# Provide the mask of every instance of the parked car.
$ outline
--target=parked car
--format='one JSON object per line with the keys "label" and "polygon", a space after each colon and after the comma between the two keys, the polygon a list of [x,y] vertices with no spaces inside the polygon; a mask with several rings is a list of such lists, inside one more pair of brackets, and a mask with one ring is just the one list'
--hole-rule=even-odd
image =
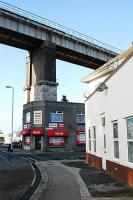
{"label": "parked car", "polygon": [[20,141],[18,142],[13,142],[13,148],[22,148],[22,142]]}

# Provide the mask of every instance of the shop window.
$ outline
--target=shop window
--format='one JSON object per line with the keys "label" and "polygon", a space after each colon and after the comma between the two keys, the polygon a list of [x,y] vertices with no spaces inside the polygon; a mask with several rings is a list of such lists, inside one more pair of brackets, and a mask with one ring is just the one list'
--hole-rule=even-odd
{"label": "shop window", "polygon": [[31,137],[29,136],[24,136],[24,145],[30,145],[31,143]]}
{"label": "shop window", "polygon": [[84,113],[80,112],[82,113],[77,113],[77,123],[85,123],[85,113]]}
{"label": "shop window", "polygon": [[64,147],[65,143],[65,141],[64,137],[49,137],[48,140],[48,146],[51,147]]}
{"label": "shop window", "polygon": [[132,163],[133,163],[133,118],[129,118],[128,120],[127,118],[127,135],[128,149],[128,161]]}
{"label": "shop window", "polygon": [[118,160],[119,156],[119,143],[118,130],[118,122],[116,121],[115,120],[112,124],[113,129],[113,133],[114,147],[114,158],[117,158]]}
{"label": "shop window", "polygon": [[51,122],[63,122],[63,112],[57,111],[56,112],[52,112],[51,115]]}
{"label": "shop window", "polygon": [[89,151],[91,151],[91,131],[89,127],[88,133],[89,135],[88,134],[89,144]]}
{"label": "shop window", "polygon": [[80,145],[85,145],[86,143],[86,138],[85,131],[78,131],[77,134],[77,144]]}
{"label": "shop window", "polygon": [[30,116],[30,112],[26,112],[28,113],[25,113],[25,123],[30,123],[30,119],[31,121]]}
{"label": "shop window", "polygon": [[93,152],[96,152],[96,127],[94,125],[92,128],[93,132],[93,136],[92,140],[93,144]]}

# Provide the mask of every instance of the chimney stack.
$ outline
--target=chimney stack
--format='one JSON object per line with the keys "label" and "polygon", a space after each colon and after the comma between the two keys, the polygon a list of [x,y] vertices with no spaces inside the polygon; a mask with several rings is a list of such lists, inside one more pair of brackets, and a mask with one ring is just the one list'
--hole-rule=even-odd
{"label": "chimney stack", "polygon": [[68,102],[68,101],[65,95],[63,95],[61,101],[62,102]]}

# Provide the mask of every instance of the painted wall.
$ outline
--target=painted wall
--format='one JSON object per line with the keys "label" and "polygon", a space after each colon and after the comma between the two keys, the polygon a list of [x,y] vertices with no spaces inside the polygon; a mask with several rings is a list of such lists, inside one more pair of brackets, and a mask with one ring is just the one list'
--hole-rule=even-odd
{"label": "painted wall", "polygon": [[[91,98],[87,100],[85,104],[86,116],[86,131],[87,135],[86,146],[86,152],[89,153],[96,155],[96,156],[101,157],[103,156],[103,134],[101,126],[101,118],[104,114],[105,115],[106,121],[106,127],[105,127],[107,147],[106,152],[106,159],[120,164],[126,166],[133,168],[133,163],[128,163],[128,158],[127,133],[126,118],[130,116],[133,116],[133,85],[133,58],[127,61],[127,62],[117,73],[113,75],[113,77],[106,82],[108,89],[102,92],[96,92]],[[113,121],[118,120],[119,147],[119,149],[120,159],[114,159],[114,145],[113,140],[112,121]],[[96,146],[97,150],[96,153],[90,152],[89,152],[88,141],[88,130],[90,126],[92,129],[92,126],[96,126]]]}

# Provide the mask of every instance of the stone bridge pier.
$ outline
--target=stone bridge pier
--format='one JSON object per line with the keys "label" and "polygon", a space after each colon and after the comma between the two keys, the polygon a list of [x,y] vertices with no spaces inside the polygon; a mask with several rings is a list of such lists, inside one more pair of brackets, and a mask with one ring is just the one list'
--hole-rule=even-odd
{"label": "stone bridge pier", "polygon": [[58,83],[56,83],[56,49],[54,44],[46,43],[48,44],[44,43],[43,44],[40,48],[27,52],[26,61],[26,84],[24,89],[25,93],[25,104],[30,102],[33,101],[46,101],[44,100],[53,101],[57,101],[57,89]]}

